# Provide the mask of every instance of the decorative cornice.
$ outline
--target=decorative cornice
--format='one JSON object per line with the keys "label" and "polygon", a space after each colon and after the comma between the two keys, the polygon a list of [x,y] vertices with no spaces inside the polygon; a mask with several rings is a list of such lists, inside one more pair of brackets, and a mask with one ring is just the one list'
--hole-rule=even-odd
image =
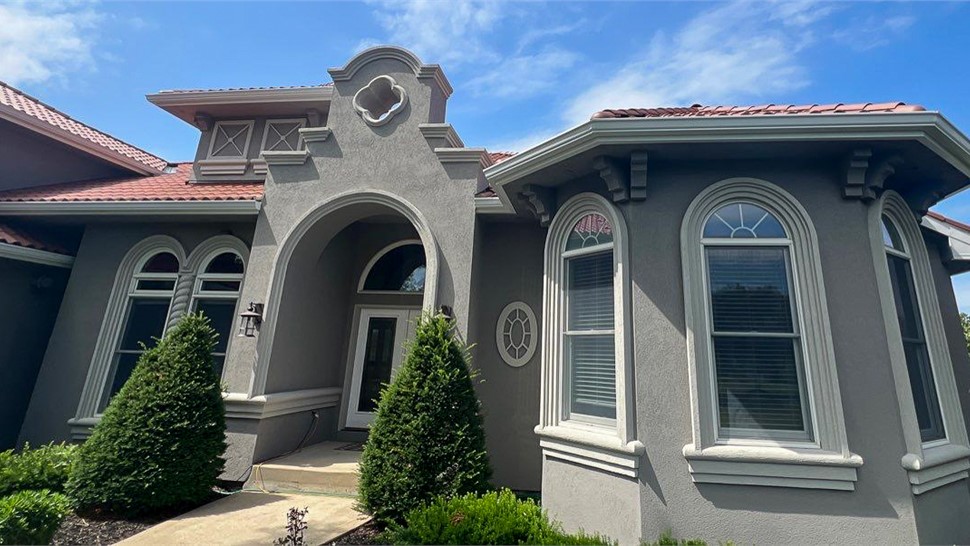
{"label": "decorative cornice", "polygon": [[238,176],[244,174],[249,163],[248,159],[244,158],[228,158],[224,159],[204,159],[196,162],[202,175],[231,175]]}
{"label": "decorative cornice", "polygon": [[555,212],[555,189],[528,184],[523,186],[521,194],[533,213],[539,221],[542,227],[548,227]]}
{"label": "decorative cornice", "polygon": [[265,419],[305,411],[336,406],[340,400],[342,389],[338,387],[322,388],[281,392],[250,397],[246,394],[237,392],[223,393],[227,418],[244,419]]}
{"label": "decorative cornice", "polygon": [[395,46],[377,46],[365,50],[359,53],[347,62],[343,68],[332,68],[328,70],[334,82],[349,81],[364,66],[372,62],[384,59],[390,59],[399,61],[409,67],[419,80],[424,79],[432,79],[442,91],[447,99],[454,91],[438,64],[424,65],[417,56],[409,50]]}
{"label": "decorative cornice", "polygon": [[453,127],[450,123],[426,123],[419,125],[419,129],[426,139],[434,145],[439,143],[430,141],[442,140],[447,148],[464,148],[464,144]]}
{"label": "decorative cornice", "polygon": [[434,151],[441,163],[458,163],[477,162],[483,169],[491,165],[491,159],[485,148],[443,148],[435,148]]}
{"label": "decorative cornice", "polygon": [[202,215],[207,216],[257,216],[261,207],[261,200],[214,200],[210,201],[108,201],[6,202],[0,202],[0,214],[23,216],[110,214],[126,215],[142,215],[146,214],[170,216]]}
{"label": "decorative cornice", "polygon": [[897,168],[903,165],[904,161],[901,156],[895,155],[883,159],[867,172],[866,187],[875,194],[883,192],[885,181],[895,173]]}
{"label": "decorative cornice", "polygon": [[637,201],[646,199],[646,194],[648,170],[648,153],[645,151],[633,151],[630,157],[630,198]]}
{"label": "decorative cornice", "polygon": [[262,159],[270,166],[283,165],[304,165],[309,156],[309,152],[304,149],[293,151],[263,151],[261,154]]}
{"label": "decorative cornice", "polygon": [[0,242],[0,258],[5,258],[13,260],[29,262],[49,266],[65,268],[72,268],[75,260],[76,259],[72,256]]}
{"label": "decorative cornice", "polygon": [[498,197],[475,197],[474,202],[475,212],[481,214],[506,214],[510,212]]}
{"label": "decorative cornice", "polygon": [[329,127],[305,127],[298,130],[301,136],[301,137],[305,143],[312,143],[323,142],[328,139],[332,132]]}
{"label": "decorative cornice", "polygon": [[628,189],[629,185],[629,171],[623,166],[621,161],[607,156],[599,156],[594,158],[592,164],[594,169],[598,170],[600,178],[606,183],[607,189],[611,192],[613,201],[619,203],[627,201],[629,197]]}

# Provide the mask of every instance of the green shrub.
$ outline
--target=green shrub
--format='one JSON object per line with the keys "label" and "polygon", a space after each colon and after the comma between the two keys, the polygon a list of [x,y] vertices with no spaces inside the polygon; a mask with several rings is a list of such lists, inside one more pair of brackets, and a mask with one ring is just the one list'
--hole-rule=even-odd
{"label": "green shrub", "polygon": [[25,490],[0,498],[0,544],[7,545],[18,544],[48,544],[63,519],[70,511],[70,503],[66,496],[46,490]]}
{"label": "green shrub", "polygon": [[130,378],[111,402],[90,437],[80,448],[67,488],[68,494],[81,510],[98,510],[130,516],[155,510],[196,505],[208,497],[223,467],[222,455],[225,450],[225,411],[219,380],[212,366],[211,353],[217,335],[202,314],[189,314],[178,322],[156,346],[144,352]]}
{"label": "green shrub", "polygon": [[9,450],[0,453],[0,497],[22,490],[37,489],[45,489],[57,492],[62,492],[73,464],[76,446],[67,444],[51,444],[32,449],[27,443],[19,453]]}
{"label": "green shrub", "polygon": [[[640,546],[707,546],[707,544],[704,540],[698,539],[678,539],[672,536],[672,531],[668,530],[661,534],[658,540],[652,543],[642,542]],[[725,543],[721,543],[725,546],[733,545],[733,542],[729,542]]]}
{"label": "green shrub", "polygon": [[427,506],[413,510],[406,516],[404,525],[392,524],[381,538],[390,544],[457,544],[480,545],[502,544],[611,545],[612,541],[597,535],[575,534],[564,534],[559,524],[550,521],[544,511],[532,500],[518,500],[510,490],[504,490],[479,496],[472,494],[451,498],[440,497]]}
{"label": "green shrub", "polygon": [[425,315],[419,319],[413,341],[408,346],[405,362],[390,385],[383,389],[375,417],[360,463],[359,506],[382,522],[400,521],[408,512],[439,496],[451,497],[472,492],[488,491],[491,471],[485,447],[483,424],[469,369],[467,348],[452,335],[453,322],[442,315]]}

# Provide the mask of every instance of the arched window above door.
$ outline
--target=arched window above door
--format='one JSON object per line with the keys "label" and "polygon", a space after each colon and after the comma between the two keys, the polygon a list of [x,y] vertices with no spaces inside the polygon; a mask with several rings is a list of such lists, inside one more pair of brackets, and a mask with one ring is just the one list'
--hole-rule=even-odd
{"label": "arched window above door", "polygon": [[382,293],[391,292],[417,294],[423,293],[424,289],[426,270],[426,259],[423,246],[419,240],[407,240],[394,243],[386,247],[376,254],[366,266],[358,287],[358,292],[371,292]]}

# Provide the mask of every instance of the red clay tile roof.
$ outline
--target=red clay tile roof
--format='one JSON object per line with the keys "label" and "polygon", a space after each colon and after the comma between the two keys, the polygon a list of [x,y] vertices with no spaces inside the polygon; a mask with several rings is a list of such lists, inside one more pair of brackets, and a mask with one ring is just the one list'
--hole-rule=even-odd
{"label": "red clay tile roof", "polygon": [[63,254],[68,254],[68,251],[59,245],[49,241],[44,241],[37,236],[31,234],[23,229],[0,223],[0,243],[41,250]]}
{"label": "red clay tile roof", "polygon": [[921,105],[908,105],[902,102],[888,102],[886,103],[860,103],[848,104],[838,103],[822,105],[817,104],[797,105],[784,105],[770,104],[754,106],[704,106],[697,104],[687,107],[669,107],[618,109],[607,109],[593,114],[592,119],[626,118],[708,117],[725,116],[774,115],[836,114],[841,113],[853,114],[866,113],[893,113],[926,111]]}
{"label": "red clay tile roof", "polygon": [[153,176],[116,179],[107,179],[59,184],[12,190],[0,192],[0,202],[141,201],[197,201],[260,200],[263,194],[263,182],[217,182],[189,183],[193,173],[191,163],[182,163],[177,165],[173,172]]}
{"label": "red clay tile roof", "polygon": [[927,212],[927,215],[939,221],[943,222],[947,224],[970,234],[970,226],[962,222],[952,219],[941,214],[931,210]]}
{"label": "red clay tile roof", "polygon": [[501,162],[517,154],[515,153],[517,152],[500,151],[496,152],[489,152],[488,154],[493,164]]}
{"label": "red clay tile roof", "polygon": [[78,121],[46,104],[1,81],[0,82],[0,110],[5,109],[16,111],[48,124],[56,129],[88,141],[117,154],[128,158],[157,171],[161,171],[168,165],[167,161]]}

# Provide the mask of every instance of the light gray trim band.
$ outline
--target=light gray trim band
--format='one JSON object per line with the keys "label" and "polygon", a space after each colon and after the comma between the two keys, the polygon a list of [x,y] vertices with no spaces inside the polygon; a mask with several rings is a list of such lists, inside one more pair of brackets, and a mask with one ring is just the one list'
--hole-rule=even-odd
{"label": "light gray trim band", "polygon": [[322,388],[280,392],[251,397],[244,393],[233,392],[222,394],[226,407],[226,417],[237,419],[263,419],[296,413],[309,410],[336,406],[340,401],[342,389],[338,387]]}
{"label": "light gray trim band", "polygon": [[35,263],[54,267],[69,268],[73,267],[75,258],[72,256],[5,243],[0,243],[0,258],[5,258],[13,260]]}

